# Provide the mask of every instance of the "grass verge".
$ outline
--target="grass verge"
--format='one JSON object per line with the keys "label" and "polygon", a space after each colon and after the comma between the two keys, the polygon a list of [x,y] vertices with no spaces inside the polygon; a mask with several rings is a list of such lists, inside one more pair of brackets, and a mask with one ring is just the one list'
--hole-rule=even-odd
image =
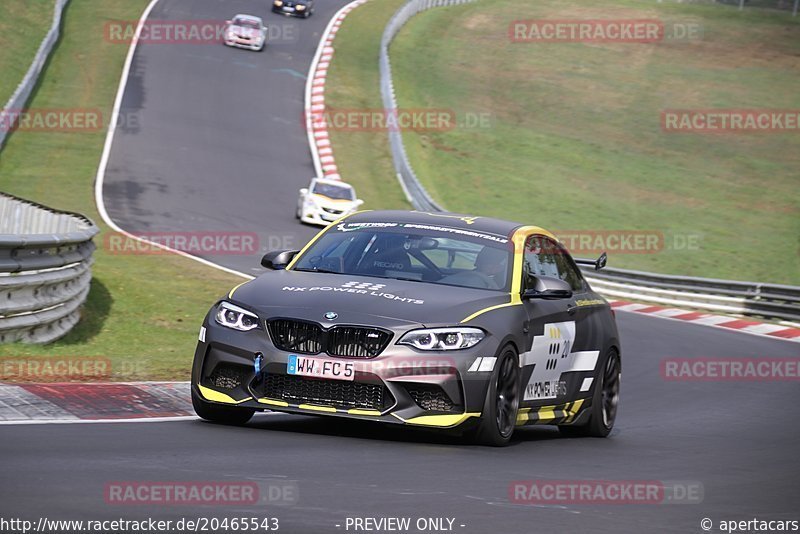
{"label": "grass verge", "polygon": [[[0,155],[0,186],[4,191],[54,207],[86,214],[101,226],[103,233],[96,240],[98,247],[91,290],[79,325],[63,339],[47,346],[15,344],[0,346],[0,356],[18,358],[50,356],[65,357],[108,358],[111,362],[112,380],[154,379],[187,379],[200,323],[210,304],[241,279],[174,255],[114,255],[103,248],[103,236],[108,230],[101,222],[94,203],[93,183],[105,138],[105,131],[86,133],[16,131]],[[110,116],[127,50],[127,45],[110,44],[104,40],[103,29],[106,20],[138,20],[148,0],[83,0],[67,6],[63,38],[29,107],[100,109],[104,118]]]}
{"label": "grass verge", "polygon": [[0,3],[0,66],[2,66],[2,76],[0,76],[0,107],[4,106],[27,71],[42,41],[51,25],[55,0],[27,0],[25,1],[10,1]]}
{"label": "grass verge", "polygon": [[[404,4],[405,0],[382,0],[369,2],[352,11],[336,35],[334,43],[335,54],[329,69],[326,84],[326,104],[330,109],[353,111],[373,110],[380,111],[383,107],[379,87],[378,64],[378,53],[382,30],[395,11]],[[353,131],[331,129],[329,133],[339,172],[343,179],[352,184],[369,209],[409,209],[408,204],[396,178],[386,133],[382,131]]]}
{"label": "grass verge", "polygon": [[[406,131],[403,136],[412,165],[428,190],[450,210],[531,222],[565,234],[594,236],[605,231],[624,236],[648,231],[664,237],[657,247],[628,253],[610,253],[610,265],[666,273],[799,284],[800,187],[800,137],[797,132],[711,135],[665,133],[660,125],[662,109],[725,108],[800,109],[800,22],[783,13],[754,10],[742,12],[722,6],[645,2],[634,0],[601,0],[588,7],[578,0],[497,1],[424,11],[403,29],[390,50],[400,108],[452,109],[463,125],[469,118],[490,117],[486,127],[459,127],[446,131]],[[702,28],[701,39],[665,41],[654,44],[511,43],[507,37],[510,22],[525,19],[597,19],[654,19]],[[376,21],[370,32],[338,34],[336,48],[354,49],[359,57],[375,57],[383,24]],[[386,141],[379,135],[381,145],[354,155],[336,151],[339,168],[378,169]],[[368,83],[352,93],[377,94],[377,60],[340,72],[340,79]],[[383,173],[373,178],[374,183],[384,183]]]}

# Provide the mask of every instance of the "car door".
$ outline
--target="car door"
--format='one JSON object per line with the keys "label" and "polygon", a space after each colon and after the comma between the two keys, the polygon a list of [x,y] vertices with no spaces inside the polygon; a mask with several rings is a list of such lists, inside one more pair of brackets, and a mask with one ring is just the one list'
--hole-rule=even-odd
{"label": "car door", "polygon": [[553,243],[555,254],[555,260],[559,278],[569,284],[573,292],[573,297],[569,303],[568,312],[576,323],[576,337],[573,346],[573,351],[596,351],[602,349],[604,344],[606,328],[606,319],[610,314],[607,303],[591,290],[590,286],[583,277],[578,267],[566,249],[559,243]]}
{"label": "car door", "polygon": [[[570,359],[576,336],[576,319],[577,307],[574,298],[552,300],[533,298],[524,298],[523,303],[527,316],[527,346],[520,353],[522,395],[521,407],[554,404],[567,396],[567,385],[561,379],[561,374],[572,365]],[[522,292],[533,287],[538,276],[560,278],[557,259],[558,248],[556,243],[547,237],[539,235],[531,235],[526,239],[523,253],[522,284]]]}

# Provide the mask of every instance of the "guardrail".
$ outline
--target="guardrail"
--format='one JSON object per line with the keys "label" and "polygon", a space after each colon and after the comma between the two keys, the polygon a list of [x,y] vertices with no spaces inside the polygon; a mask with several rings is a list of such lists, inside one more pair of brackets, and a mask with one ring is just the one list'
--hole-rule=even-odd
{"label": "guardrail", "polygon": [[[597,291],[609,297],[633,299],[648,302],[736,314],[761,316],[766,318],[800,321],[800,287],[657,274],[623,269],[607,268],[601,271],[583,269],[586,277]],[[410,0],[397,11],[384,30],[380,52],[380,84],[384,107],[387,111],[398,109],[392,78],[389,54],[389,46],[403,25],[417,13],[434,7],[449,6],[474,2],[476,0]],[[416,209],[424,211],[445,211],[427,192],[419,181],[410,164],[403,145],[401,131],[389,131],[390,146],[398,179],[408,200]]]}
{"label": "guardrail", "polygon": [[800,321],[800,287],[785,285],[715,279],[697,278],[685,276],[660,274],[631,270],[608,268],[601,271],[584,270],[585,276],[596,290],[609,297],[627,298],[668,305],[683,306],[713,311],[795,321]]}
{"label": "guardrail", "polygon": [[86,299],[90,288],[92,257],[95,246],[92,240],[99,230],[91,220],[78,214],[56,210],[0,192],[0,343],[20,342],[47,343],[64,336],[79,321],[79,309]]}
{"label": "guardrail", "polygon": [[[24,109],[39,79],[41,73],[53,49],[59,38],[62,15],[63,11],[69,0],[56,0],[51,27],[39,47],[32,63],[22,80],[4,107],[0,115],[6,117]],[[12,129],[2,125],[9,121],[0,121],[0,148],[1,150],[8,135]]]}
{"label": "guardrail", "polygon": [[[389,57],[389,47],[394,38],[407,21],[418,13],[436,7],[444,7],[471,3],[476,0],[411,0],[401,7],[391,18],[384,31],[382,38],[379,55],[380,86],[384,110],[388,113],[393,113],[398,109],[391,71],[391,65]],[[397,177],[407,199],[416,209],[424,211],[445,211],[428,193],[417,178],[407,158],[402,139],[402,133],[397,129],[389,129],[389,141]]]}

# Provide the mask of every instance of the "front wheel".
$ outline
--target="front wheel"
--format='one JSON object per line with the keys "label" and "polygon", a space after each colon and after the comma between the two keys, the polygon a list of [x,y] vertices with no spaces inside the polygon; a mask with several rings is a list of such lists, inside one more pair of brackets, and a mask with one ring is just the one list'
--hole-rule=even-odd
{"label": "front wheel", "polygon": [[239,408],[229,407],[207,402],[201,398],[192,390],[191,394],[193,407],[197,415],[205,420],[213,422],[231,425],[242,425],[248,422],[254,414],[256,410],[245,408]]}
{"label": "front wheel", "polygon": [[569,437],[585,436],[590,437],[607,437],[613,428],[616,418],[620,387],[621,367],[620,357],[615,350],[611,350],[607,354],[597,374],[589,421],[584,425],[579,426],[563,425],[558,427],[561,433]]}
{"label": "front wheel", "polygon": [[481,422],[475,434],[475,440],[481,444],[493,446],[504,446],[509,442],[515,428],[519,404],[519,392],[520,371],[516,351],[510,346],[504,349],[497,361],[495,369],[490,382],[486,398]]}

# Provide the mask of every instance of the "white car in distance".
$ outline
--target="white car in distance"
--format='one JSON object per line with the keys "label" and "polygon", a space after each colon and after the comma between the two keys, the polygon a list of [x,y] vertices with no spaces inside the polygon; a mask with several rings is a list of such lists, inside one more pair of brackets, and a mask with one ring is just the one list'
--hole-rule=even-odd
{"label": "white car in distance", "polygon": [[262,19],[256,16],[242,14],[238,14],[231,20],[227,21],[224,36],[224,43],[228,46],[248,49],[258,51],[262,51],[265,46],[267,38],[267,29],[264,25]]}
{"label": "white car in distance", "polygon": [[296,209],[296,218],[304,223],[325,226],[338,219],[355,211],[363,204],[363,200],[358,199],[352,186],[342,181],[314,178],[307,188],[300,189]]}

